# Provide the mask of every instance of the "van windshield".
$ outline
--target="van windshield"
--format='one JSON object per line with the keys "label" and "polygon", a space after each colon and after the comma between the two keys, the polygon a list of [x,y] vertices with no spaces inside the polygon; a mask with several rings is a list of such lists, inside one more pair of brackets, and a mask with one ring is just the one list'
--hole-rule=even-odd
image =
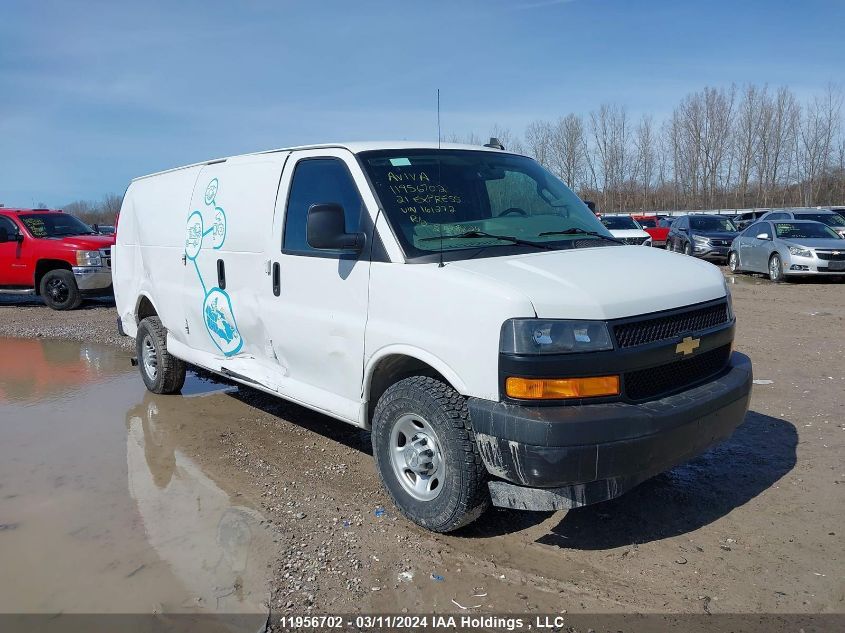
{"label": "van windshield", "polygon": [[617,245],[610,233],[578,197],[562,182],[533,160],[523,156],[489,151],[423,149],[419,150],[385,150],[361,152],[359,157],[391,226],[408,258],[432,256],[442,252],[451,260],[475,257],[484,248],[486,256],[545,249],[566,249]]}

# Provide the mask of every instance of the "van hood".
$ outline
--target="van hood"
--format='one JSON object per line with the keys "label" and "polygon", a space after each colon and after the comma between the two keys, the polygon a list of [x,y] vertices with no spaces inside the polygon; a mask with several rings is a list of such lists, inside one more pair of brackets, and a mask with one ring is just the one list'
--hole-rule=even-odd
{"label": "van hood", "polygon": [[115,244],[115,235],[79,235],[73,236],[41,238],[49,242],[57,242],[70,249],[77,250],[97,250],[110,247]]}
{"label": "van hood", "polygon": [[661,311],[721,298],[726,294],[724,277],[716,266],[698,259],[658,249],[635,246],[608,246],[458,261],[448,264],[448,268],[455,268],[485,277],[524,295],[531,301],[539,318],[614,319]]}

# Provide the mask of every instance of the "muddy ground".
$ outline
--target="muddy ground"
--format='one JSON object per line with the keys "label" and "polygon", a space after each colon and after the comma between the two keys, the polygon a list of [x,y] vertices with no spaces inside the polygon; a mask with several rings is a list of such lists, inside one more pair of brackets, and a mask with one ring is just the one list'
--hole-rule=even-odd
{"label": "muddy ground", "polygon": [[[738,320],[736,349],[752,357],[757,380],[748,418],[731,439],[692,462],[657,477],[616,500],[567,512],[530,513],[493,509],[474,524],[453,535],[435,535],[419,529],[399,515],[381,489],[372,460],[368,434],[315,413],[245,388],[220,391],[200,399],[143,395],[141,411],[156,411],[160,445],[177,447],[240,506],[254,508],[276,528],[276,558],[266,561],[270,581],[268,597],[273,612],[395,613],[468,612],[481,613],[524,612],[828,613],[845,611],[845,501],[845,284],[811,283],[772,284],[763,278],[729,276]],[[0,336],[59,337],[121,345],[128,363],[127,341],[113,336],[115,312],[107,303],[88,303],[83,310],[59,314],[33,302],[14,306],[0,298]]]}

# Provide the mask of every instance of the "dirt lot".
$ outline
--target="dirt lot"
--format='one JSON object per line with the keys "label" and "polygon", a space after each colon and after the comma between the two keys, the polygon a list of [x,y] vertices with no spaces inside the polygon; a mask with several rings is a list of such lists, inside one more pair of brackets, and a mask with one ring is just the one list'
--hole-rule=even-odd
{"label": "dirt lot", "polygon": [[[424,613],[439,612],[517,612],[828,613],[845,611],[845,565],[843,559],[845,471],[845,284],[801,283],[775,285],[761,278],[729,276],[739,322],[736,349],[752,357],[757,380],[748,419],[729,440],[698,459],[650,481],[614,501],[568,512],[524,513],[494,509],[469,528],[447,537],[424,532],[397,514],[379,485],[371,457],[367,433],[251,390],[231,390],[195,406],[179,396],[156,400],[158,408],[173,407],[181,421],[166,430],[167,440],[199,463],[208,476],[243,505],[254,507],[279,528],[278,556],[272,563],[270,602],[273,611]],[[84,310],[60,314],[35,304],[12,305],[0,299],[0,336],[59,337],[127,345],[113,335],[115,312],[108,304],[87,304]]]}

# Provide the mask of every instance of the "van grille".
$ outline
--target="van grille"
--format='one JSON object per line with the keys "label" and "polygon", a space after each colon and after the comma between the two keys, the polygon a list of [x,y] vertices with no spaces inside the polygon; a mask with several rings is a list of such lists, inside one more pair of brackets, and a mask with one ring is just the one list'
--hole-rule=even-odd
{"label": "van grille", "polygon": [[617,343],[620,348],[626,348],[642,345],[674,338],[683,333],[690,333],[711,328],[724,323],[728,322],[727,303],[723,302],[701,308],[695,308],[670,315],[617,324],[613,329]]}
{"label": "van grille", "polygon": [[651,368],[628,372],[623,375],[625,393],[628,399],[636,401],[652,398],[688,387],[705,380],[722,371],[729,361],[732,346],[728,344],[690,358]]}

